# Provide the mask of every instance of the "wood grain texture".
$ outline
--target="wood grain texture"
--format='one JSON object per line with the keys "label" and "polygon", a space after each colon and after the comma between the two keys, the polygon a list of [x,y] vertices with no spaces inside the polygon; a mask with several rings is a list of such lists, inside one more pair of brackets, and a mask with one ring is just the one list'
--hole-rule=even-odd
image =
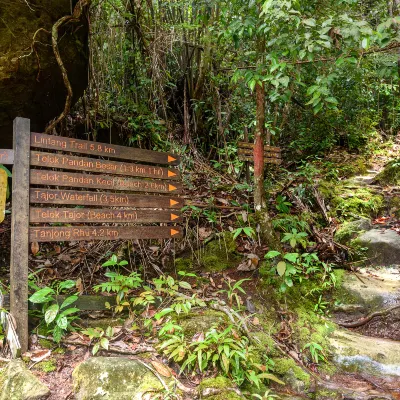
{"label": "wood grain texture", "polygon": [[[282,163],[282,160],[277,158],[264,158],[264,164],[274,164],[278,165]],[[239,153],[239,157],[238,158],[243,161],[252,162],[254,162],[253,157],[241,155]]]}
{"label": "wood grain texture", "polygon": [[29,176],[30,154],[29,147],[30,121],[24,118],[16,118],[14,121],[14,131],[13,138],[14,154],[15,158],[14,163],[12,183],[13,206],[11,224],[11,257],[10,280],[11,289],[10,292],[10,306],[11,314],[15,320],[22,353],[26,352],[28,348],[28,263],[29,241]]}
{"label": "wood grain texture", "polygon": [[103,175],[85,174],[32,169],[30,175],[30,183],[36,185],[78,187],[82,188],[103,189],[139,192],[147,192],[171,194],[178,194],[181,190],[181,184],[173,181],[149,180],[142,180],[117,176]]}
{"label": "wood grain texture", "polygon": [[181,222],[181,216],[180,212],[176,211],[139,210],[123,209],[105,209],[83,208],[44,208],[30,207],[30,223],[67,223],[71,224],[76,223],[102,223],[106,222],[113,223],[166,223],[171,222],[176,223]]}
{"label": "wood grain texture", "polygon": [[87,154],[119,159],[134,161],[139,161],[159,164],[174,165],[178,165],[180,161],[179,156],[173,154],[141,149],[103,143],[89,141],[49,135],[38,133],[31,133],[31,147],[36,148],[54,150],[58,150],[83,154]]}
{"label": "wood grain texture", "polygon": [[[244,148],[253,149],[254,147],[254,143],[239,142],[238,145],[239,148]],[[281,152],[281,148],[272,146],[264,145],[264,150],[272,152]]]}
{"label": "wood grain texture", "polygon": [[163,239],[178,238],[182,237],[182,231],[181,227],[173,226],[146,226],[148,227],[138,226],[131,227],[125,226],[121,227],[109,226],[83,226],[79,227],[30,227],[29,232],[30,242],[52,242],[75,241],[108,240],[118,240],[122,239],[126,240],[137,239]]}
{"label": "wood grain texture", "polygon": [[135,195],[123,193],[102,192],[90,191],[85,191],[63,190],[52,189],[30,188],[30,203],[76,205],[84,205],[101,207],[106,206],[146,208],[179,209],[183,207],[183,200],[177,197],[153,195]]}
{"label": "wood grain texture", "polygon": [[105,160],[83,157],[71,156],[69,155],[31,151],[31,166],[35,166],[70,170],[74,170],[91,172],[106,173],[116,175],[132,176],[137,177],[174,180],[179,179],[179,172],[175,169],[156,166],[145,165],[123,162]]}
{"label": "wood grain texture", "polygon": [[[238,154],[240,155],[244,155],[252,157],[253,155],[253,149],[238,148]],[[281,158],[281,153],[277,152],[276,153],[268,151],[264,151],[264,157],[267,158]]]}

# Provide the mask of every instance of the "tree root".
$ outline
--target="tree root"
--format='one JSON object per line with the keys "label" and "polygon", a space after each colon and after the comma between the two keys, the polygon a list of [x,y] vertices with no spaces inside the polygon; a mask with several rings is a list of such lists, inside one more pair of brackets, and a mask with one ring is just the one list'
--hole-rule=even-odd
{"label": "tree root", "polygon": [[350,322],[342,322],[337,324],[340,326],[346,328],[357,328],[362,326],[366,324],[372,320],[374,318],[381,316],[385,316],[389,314],[391,312],[397,309],[400,309],[400,304],[399,304],[397,305],[396,305],[380,311],[376,311],[371,313],[365,317],[362,318],[356,321]]}
{"label": "tree root", "polygon": [[68,22],[74,22],[78,21],[81,17],[84,8],[90,5],[91,0],[79,0],[74,9],[72,15],[65,16],[61,18],[53,25],[52,30],[52,45],[54,54],[58,65],[61,71],[63,81],[67,91],[67,95],[63,111],[56,119],[52,121],[45,131],[46,134],[51,134],[52,130],[66,117],[70,110],[72,102],[73,92],[68,76],[68,74],[61,57],[58,46],[58,39],[59,31],[60,27]]}
{"label": "tree root", "polygon": [[[156,353],[156,351],[153,347],[147,346],[142,346],[135,350],[125,350],[113,347],[110,345],[107,352],[116,354],[127,355],[134,355],[146,353]],[[66,339],[62,339],[59,343],[78,346],[82,346],[90,348],[93,347],[93,344],[80,341],[75,341]],[[48,336],[38,335],[39,338],[48,340],[56,343],[53,338],[54,337]]]}

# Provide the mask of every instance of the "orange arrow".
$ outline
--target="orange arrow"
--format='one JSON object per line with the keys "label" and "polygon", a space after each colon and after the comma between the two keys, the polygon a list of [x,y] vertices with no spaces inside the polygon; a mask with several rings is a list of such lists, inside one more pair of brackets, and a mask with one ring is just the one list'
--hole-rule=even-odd
{"label": "orange arrow", "polygon": [[171,214],[171,221],[175,221],[174,220],[179,218],[179,216],[174,214]]}
{"label": "orange arrow", "polygon": [[172,177],[178,175],[176,173],[171,170],[168,170],[168,177]]}
{"label": "orange arrow", "polygon": [[173,156],[168,155],[168,161],[169,163],[177,160],[175,159],[177,158],[171,157]]}
{"label": "orange arrow", "polygon": [[170,184],[167,186],[169,187],[169,191],[173,191],[178,189],[174,186]]}
{"label": "orange arrow", "polygon": [[176,201],[172,199],[170,199],[170,206],[174,206],[174,205],[178,204],[178,201]]}
{"label": "orange arrow", "polygon": [[172,229],[171,230],[171,236],[173,236],[179,234],[179,231]]}

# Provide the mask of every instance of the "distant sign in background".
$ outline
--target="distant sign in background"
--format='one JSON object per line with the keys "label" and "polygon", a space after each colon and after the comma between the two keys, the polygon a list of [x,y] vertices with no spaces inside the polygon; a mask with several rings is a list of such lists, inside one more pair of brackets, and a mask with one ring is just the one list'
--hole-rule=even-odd
{"label": "distant sign in background", "polygon": [[[180,158],[173,154],[30,132],[30,120],[16,117],[14,124],[14,150],[0,150],[0,164],[13,164],[13,182],[11,263],[10,278],[11,282],[10,309],[16,323],[22,351],[26,351],[28,344],[28,262],[29,242],[79,241],[133,239],[168,239],[182,237],[182,229],[177,223],[181,222],[182,199],[178,197],[182,189],[178,168]],[[0,169],[0,218],[4,218],[5,198],[1,191],[3,178],[7,184],[7,175],[3,176]]]}

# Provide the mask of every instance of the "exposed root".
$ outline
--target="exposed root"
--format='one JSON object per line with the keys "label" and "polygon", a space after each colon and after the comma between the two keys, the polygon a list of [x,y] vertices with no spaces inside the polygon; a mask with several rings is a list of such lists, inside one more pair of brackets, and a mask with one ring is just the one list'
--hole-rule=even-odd
{"label": "exposed root", "polygon": [[76,5],[72,14],[61,18],[53,25],[52,30],[52,45],[54,54],[62,75],[65,87],[66,87],[67,93],[64,109],[60,115],[54,120],[50,124],[45,131],[46,134],[51,134],[54,128],[66,117],[70,110],[73,96],[73,92],[68,76],[68,74],[61,57],[58,46],[58,41],[59,29],[65,24],[71,22],[79,21],[81,17],[83,10],[86,6],[90,5],[91,0],[80,0]]}
{"label": "exposed root", "polygon": [[376,311],[371,313],[365,317],[362,318],[356,321],[350,322],[346,322],[338,323],[339,326],[346,328],[357,328],[362,326],[366,324],[372,320],[374,318],[381,316],[385,316],[397,309],[400,309],[400,304],[399,304],[397,305],[396,305],[380,311]]}
{"label": "exposed root", "polygon": [[[117,354],[126,355],[134,355],[146,353],[156,353],[156,351],[153,347],[149,346],[142,346],[134,350],[124,350],[119,348],[113,347],[111,344],[106,352]],[[61,339],[60,343],[65,344],[77,346],[82,346],[90,348],[94,346],[90,343],[81,341],[77,341],[65,339]],[[38,335],[39,338],[45,339],[56,343],[52,336],[46,336]]]}

